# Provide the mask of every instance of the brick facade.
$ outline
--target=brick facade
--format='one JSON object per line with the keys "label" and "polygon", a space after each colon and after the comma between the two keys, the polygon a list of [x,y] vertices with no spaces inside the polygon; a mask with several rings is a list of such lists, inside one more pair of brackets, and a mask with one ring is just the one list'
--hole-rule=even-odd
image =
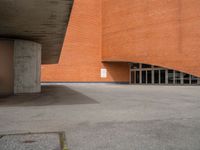
{"label": "brick facade", "polygon": [[[129,75],[128,62],[137,62],[151,64],[169,68],[200,76],[200,49],[200,29],[199,31],[200,24],[200,0],[155,0],[151,1],[129,0],[75,0],[70,21],[59,64],[55,65],[42,65],[42,81],[65,82],[127,82],[129,79]],[[104,79],[100,77],[100,69],[105,67],[108,71],[108,77]],[[102,63],[103,61],[107,63]]]}
{"label": "brick facade", "polygon": [[[102,11],[101,4],[101,0],[75,0],[68,28],[61,55],[59,64],[55,65],[42,65],[42,81],[63,82],[128,82],[129,76],[128,63],[102,63],[101,53],[102,41],[102,16],[101,18]],[[107,68],[108,72],[107,78],[100,78],[100,72],[101,68]]]}
{"label": "brick facade", "polygon": [[102,41],[102,52],[103,60],[110,62],[114,61],[137,62],[151,64],[177,70],[198,76],[200,76],[200,30],[199,31],[200,23],[200,0],[147,0],[143,1],[139,0],[103,0],[102,8],[103,12],[102,31],[103,36]]}

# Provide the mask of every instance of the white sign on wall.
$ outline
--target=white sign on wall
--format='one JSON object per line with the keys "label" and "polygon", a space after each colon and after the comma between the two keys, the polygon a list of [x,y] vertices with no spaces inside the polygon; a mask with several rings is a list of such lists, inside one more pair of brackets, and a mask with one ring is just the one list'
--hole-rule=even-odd
{"label": "white sign on wall", "polygon": [[107,78],[107,69],[101,69],[101,78]]}

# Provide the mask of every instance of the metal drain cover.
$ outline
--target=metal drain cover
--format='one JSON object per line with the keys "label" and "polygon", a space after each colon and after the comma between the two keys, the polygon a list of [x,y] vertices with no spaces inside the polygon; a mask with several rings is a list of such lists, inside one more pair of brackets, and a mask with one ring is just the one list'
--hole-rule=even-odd
{"label": "metal drain cover", "polygon": [[0,150],[61,150],[60,134],[58,133],[35,133],[31,134],[23,134],[5,135],[0,135]]}

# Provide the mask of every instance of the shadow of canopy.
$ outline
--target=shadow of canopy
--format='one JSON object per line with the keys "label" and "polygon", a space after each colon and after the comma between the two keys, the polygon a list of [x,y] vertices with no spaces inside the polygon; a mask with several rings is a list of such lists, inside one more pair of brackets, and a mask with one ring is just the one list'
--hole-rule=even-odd
{"label": "shadow of canopy", "polygon": [[22,106],[42,106],[61,105],[70,105],[89,104],[97,104],[98,102],[91,98],[83,94],[68,87],[60,85],[45,85],[43,86],[42,87],[42,92],[40,93],[34,94],[30,94],[11,96],[4,98],[0,98],[0,107],[9,106],[13,107]]}

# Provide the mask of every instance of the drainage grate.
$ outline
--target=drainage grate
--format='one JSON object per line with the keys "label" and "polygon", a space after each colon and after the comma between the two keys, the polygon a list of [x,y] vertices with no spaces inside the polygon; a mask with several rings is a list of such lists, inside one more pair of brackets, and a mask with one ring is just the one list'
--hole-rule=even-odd
{"label": "drainage grate", "polygon": [[34,133],[20,134],[4,135],[0,135],[0,150],[67,150],[65,142],[65,134],[62,132],[56,132],[52,133]]}

